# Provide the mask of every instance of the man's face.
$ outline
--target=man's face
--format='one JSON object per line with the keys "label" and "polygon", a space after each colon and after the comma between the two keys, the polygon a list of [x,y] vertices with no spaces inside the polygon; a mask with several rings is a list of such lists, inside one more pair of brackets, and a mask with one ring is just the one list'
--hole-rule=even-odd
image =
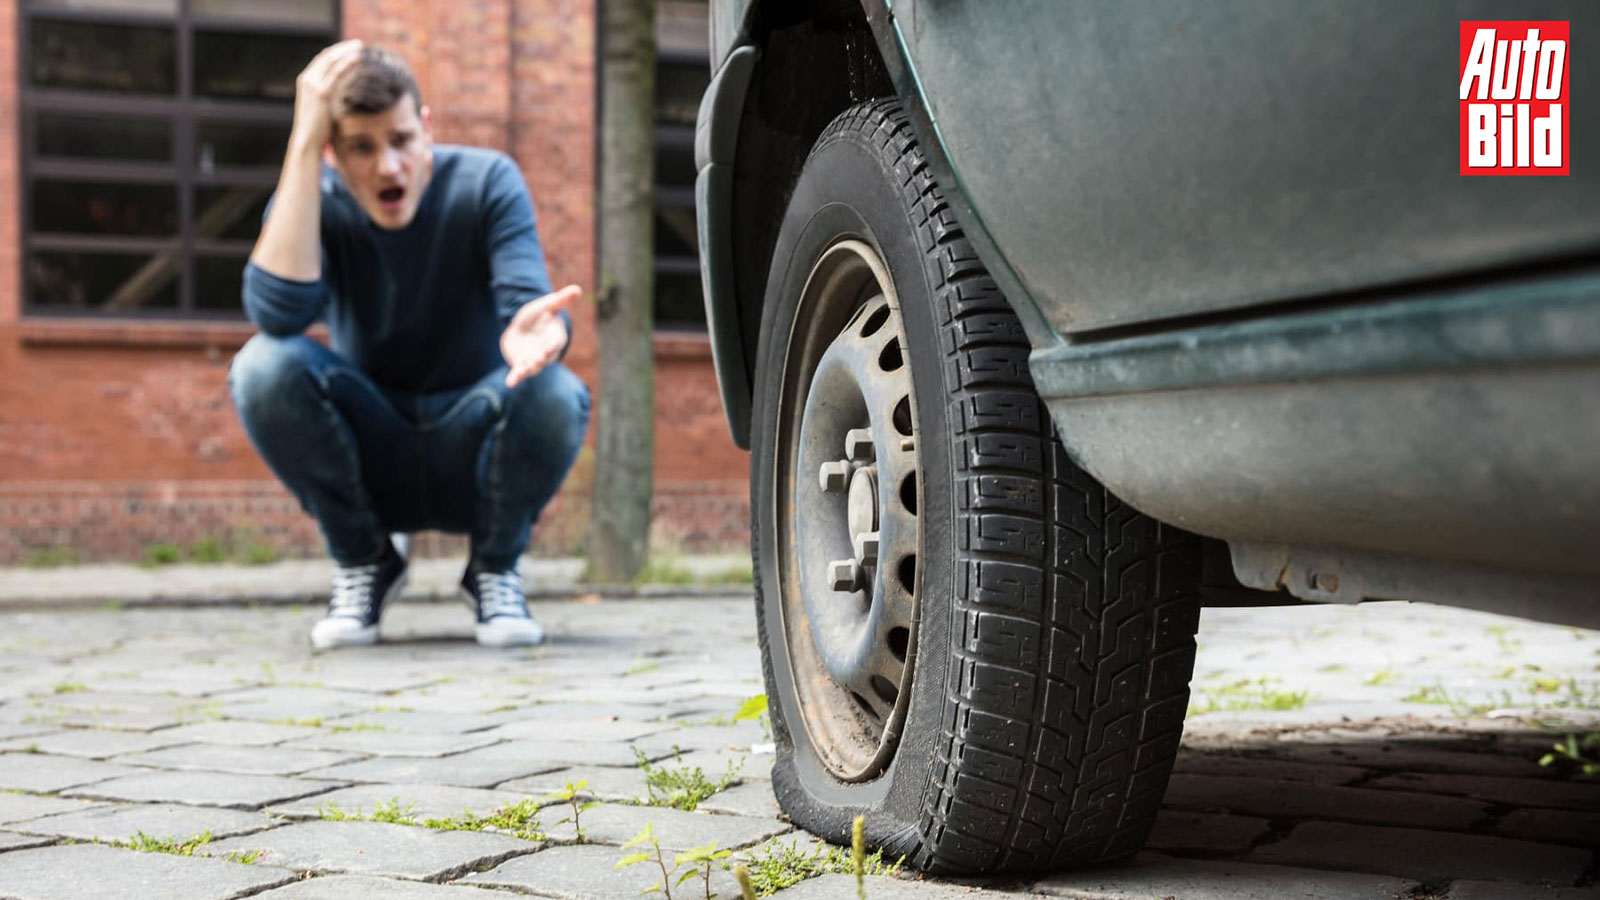
{"label": "man's face", "polygon": [[332,144],[334,165],[359,205],[378,226],[392,230],[402,229],[411,222],[431,177],[433,158],[428,108],[418,109],[415,97],[407,95],[389,110],[374,114],[351,114],[336,119]]}

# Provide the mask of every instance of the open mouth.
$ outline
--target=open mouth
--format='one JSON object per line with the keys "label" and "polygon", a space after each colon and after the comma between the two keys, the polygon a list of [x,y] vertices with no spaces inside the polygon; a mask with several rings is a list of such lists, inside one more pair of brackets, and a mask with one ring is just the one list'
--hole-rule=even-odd
{"label": "open mouth", "polygon": [[398,186],[392,186],[381,189],[377,195],[380,202],[385,205],[394,205],[399,203],[404,198],[405,192],[405,188]]}

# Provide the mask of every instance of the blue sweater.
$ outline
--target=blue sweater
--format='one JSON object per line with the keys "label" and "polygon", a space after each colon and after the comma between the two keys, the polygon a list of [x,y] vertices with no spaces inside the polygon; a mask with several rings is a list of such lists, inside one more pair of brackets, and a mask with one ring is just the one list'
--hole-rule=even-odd
{"label": "blue sweater", "polygon": [[437,144],[432,177],[412,222],[401,230],[382,230],[366,216],[335,172],[325,167],[321,184],[322,279],[308,282],[284,279],[248,263],[243,280],[243,306],[251,321],[265,333],[281,336],[299,334],[320,317],[327,322],[334,349],[385,388],[416,394],[465,387],[505,364],[498,346],[500,335],[519,306],[551,291],[527,187],[515,163],[502,152]]}

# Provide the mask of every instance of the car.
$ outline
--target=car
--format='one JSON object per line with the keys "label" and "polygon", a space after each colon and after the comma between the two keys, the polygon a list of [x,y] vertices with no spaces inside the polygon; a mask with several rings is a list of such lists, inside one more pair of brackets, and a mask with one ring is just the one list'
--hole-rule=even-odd
{"label": "car", "polygon": [[[696,189],[703,289],[720,390],[734,441],[750,451],[756,607],[777,754],[773,790],[796,825],[838,841],[861,815],[869,842],[923,870],[961,874],[1034,871],[1111,860],[1140,848],[1156,814],[1183,731],[1201,605],[1413,599],[1600,627],[1600,120],[1591,107],[1567,106],[1568,176],[1465,178],[1460,79],[1465,21],[1539,18],[1592,30],[1600,10],[1579,0],[1284,3],[1267,0],[1145,4],[1050,0],[710,0],[714,76],[698,112]],[[1567,69],[1580,104],[1600,95],[1600,67],[1580,57]]]}

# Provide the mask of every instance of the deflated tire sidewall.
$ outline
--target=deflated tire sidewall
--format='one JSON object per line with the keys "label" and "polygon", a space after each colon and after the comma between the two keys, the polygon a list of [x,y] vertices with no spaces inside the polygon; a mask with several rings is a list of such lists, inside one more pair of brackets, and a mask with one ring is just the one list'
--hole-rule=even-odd
{"label": "deflated tire sidewall", "polygon": [[[885,847],[890,857],[916,844],[919,813],[936,767],[950,649],[953,565],[951,467],[945,395],[930,284],[910,214],[891,185],[895,177],[860,133],[844,132],[815,148],[795,189],[776,244],[764,310],[756,382],[756,414],[752,438],[752,508],[757,544],[757,593],[777,751],[773,775],[775,794],[790,817],[821,837],[847,841],[854,816],[864,815],[869,844]],[[813,265],[827,248],[847,236],[869,243],[885,262],[898,297],[912,375],[918,448],[922,456],[923,544],[917,557],[920,607],[909,709],[897,750],[885,773],[868,782],[845,784],[826,771],[805,729],[784,636],[777,524],[780,508],[777,492],[793,486],[777,484],[778,412],[799,299]],[[781,414],[798,417],[798,407]]]}

